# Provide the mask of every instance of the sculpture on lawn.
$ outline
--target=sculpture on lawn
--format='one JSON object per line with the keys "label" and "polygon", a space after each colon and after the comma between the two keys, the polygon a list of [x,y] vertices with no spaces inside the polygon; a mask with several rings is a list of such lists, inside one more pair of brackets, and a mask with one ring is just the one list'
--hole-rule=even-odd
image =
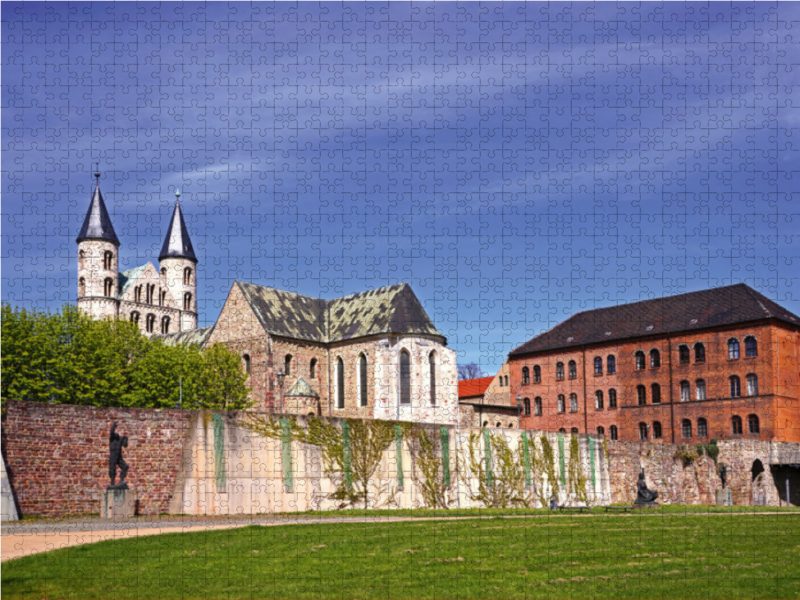
{"label": "sculpture on lawn", "polygon": [[[109,474],[111,482],[108,489],[129,489],[125,480],[129,467],[122,455],[122,448],[128,447],[128,437],[119,435],[116,431],[117,424],[115,421],[111,428],[109,439]],[[120,479],[119,483],[115,484],[117,467],[120,466]]]}
{"label": "sculpture on lawn", "polygon": [[635,504],[650,504],[655,502],[658,497],[658,491],[648,489],[646,484],[644,471],[640,472],[637,484],[637,496]]}

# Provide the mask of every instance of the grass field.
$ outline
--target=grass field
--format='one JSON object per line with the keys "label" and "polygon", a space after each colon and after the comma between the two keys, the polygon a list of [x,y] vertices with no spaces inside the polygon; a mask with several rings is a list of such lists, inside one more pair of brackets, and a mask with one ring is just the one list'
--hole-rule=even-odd
{"label": "grass field", "polygon": [[665,513],[652,515],[501,518],[382,523],[378,521],[307,525],[249,526],[241,529],[183,533],[121,540],[59,550],[3,563],[2,598],[578,598],[800,598],[800,513],[769,513],[754,515]]}

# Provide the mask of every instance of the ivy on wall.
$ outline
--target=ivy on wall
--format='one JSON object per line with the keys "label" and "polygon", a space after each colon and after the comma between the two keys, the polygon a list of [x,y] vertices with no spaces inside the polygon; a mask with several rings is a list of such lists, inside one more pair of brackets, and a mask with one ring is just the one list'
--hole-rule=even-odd
{"label": "ivy on wall", "polygon": [[[329,497],[340,502],[339,509],[362,504],[364,508],[369,508],[370,486],[372,482],[375,497],[381,496],[390,491],[373,479],[385,451],[397,440],[399,430],[401,440],[409,435],[411,424],[402,422],[348,419],[342,422],[341,430],[332,422],[319,418],[310,418],[306,427],[301,427],[294,416],[278,420],[271,416],[266,418],[248,414],[242,426],[264,437],[281,440],[288,428],[291,438],[299,442],[313,445],[321,448],[323,465],[326,476],[334,482],[337,488]],[[391,502],[396,490],[388,494]]]}
{"label": "ivy on wall", "polygon": [[478,486],[475,492],[468,485],[467,493],[472,501],[479,502],[488,508],[531,507],[533,500],[532,494],[526,489],[524,474],[524,455],[521,443],[516,452],[512,451],[504,435],[484,430],[484,450],[481,452],[481,436],[476,432],[471,432],[467,440],[464,456],[460,458],[461,471],[469,473]]}
{"label": "ivy on wall", "polygon": [[[449,462],[449,433],[446,428],[441,428],[439,436],[435,435],[429,436],[425,428],[421,426],[414,426],[411,431],[409,449],[414,467],[412,471],[415,475],[414,480],[421,494],[425,508],[449,508],[452,500],[450,483]],[[416,476],[417,470],[421,475]]]}

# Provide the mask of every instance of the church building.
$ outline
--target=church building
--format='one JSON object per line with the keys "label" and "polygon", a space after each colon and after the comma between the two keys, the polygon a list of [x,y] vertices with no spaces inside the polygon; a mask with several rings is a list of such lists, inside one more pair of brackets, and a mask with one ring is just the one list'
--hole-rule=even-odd
{"label": "church building", "polygon": [[119,240],[116,235],[99,187],[99,173],[95,173],[97,183],[86,217],[77,239],[78,249],[78,288],[77,303],[79,307],[95,318],[114,318],[127,319],[138,324],[142,332],[148,334],[164,334],[195,329],[198,323],[196,288],[196,271],[197,261],[181,211],[179,200],[180,193],[176,193],[176,202],[159,257],[159,270],[150,262],[119,273]]}
{"label": "church building", "polygon": [[433,324],[409,285],[402,283],[331,300],[326,300],[235,280],[215,325],[197,329],[197,261],[177,198],[161,251],[158,270],[151,262],[119,273],[119,243],[103,200],[98,183],[78,239],[78,306],[96,318],[120,318],[137,322],[144,334],[160,336],[168,344],[188,343],[203,346],[220,343],[240,355],[254,404],[252,410],[278,413],[457,424],[458,396],[456,354]]}

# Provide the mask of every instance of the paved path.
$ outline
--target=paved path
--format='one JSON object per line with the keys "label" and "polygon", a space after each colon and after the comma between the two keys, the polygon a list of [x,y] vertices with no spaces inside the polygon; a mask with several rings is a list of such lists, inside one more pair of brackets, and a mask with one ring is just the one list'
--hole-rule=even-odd
{"label": "paved path", "polygon": [[[481,515],[421,517],[407,516],[343,517],[277,517],[273,515],[246,517],[165,517],[149,519],[145,517],[114,522],[97,518],[82,518],[3,523],[0,538],[0,550],[2,561],[57,549],[109,540],[180,532],[242,528],[253,524],[267,526],[331,523],[355,523],[448,520],[491,519],[543,519],[576,517],[591,518],[599,516],[630,517],[642,516],[653,517],[683,516],[679,513],[656,513],[636,512],[619,514],[581,514]],[[685,516],[692,516],[797,515],[799,512],[773,512],[692,513]]]}

